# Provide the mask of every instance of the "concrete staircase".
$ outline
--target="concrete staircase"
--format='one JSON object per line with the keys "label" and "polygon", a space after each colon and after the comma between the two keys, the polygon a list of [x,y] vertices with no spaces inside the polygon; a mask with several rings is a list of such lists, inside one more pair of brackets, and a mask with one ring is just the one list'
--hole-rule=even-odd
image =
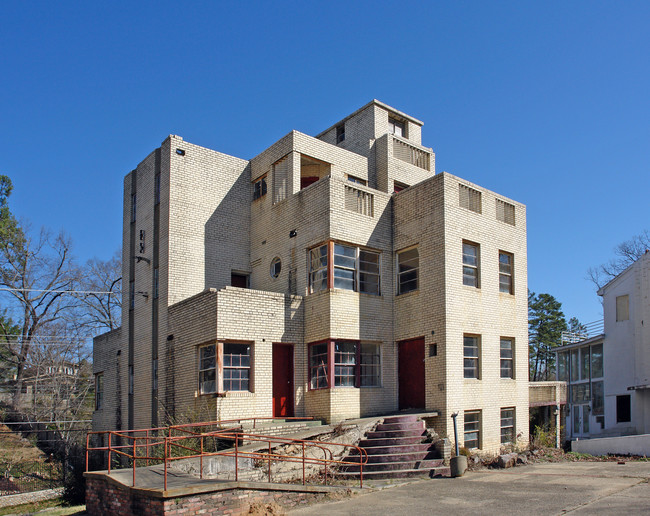
{"label": "concrete staircase", "polygon": [[[363,478],[369,480],[374,479],[403,478],[417,476],[449,476],[449,469],[443,465],[443,460],[435,449],[433,443],[425,443],[426,431],[424,422],[418,419],[418,415],[388,416],[372,431],[367,433],[364,439],[358,445],[368,453],[368,463],[363,466]],[[345,467],[337,474],[341,478],[359,478],[360,466],[354,465]],[[355,452],[349,456],[347,460],[353,460],[358,456]]]}

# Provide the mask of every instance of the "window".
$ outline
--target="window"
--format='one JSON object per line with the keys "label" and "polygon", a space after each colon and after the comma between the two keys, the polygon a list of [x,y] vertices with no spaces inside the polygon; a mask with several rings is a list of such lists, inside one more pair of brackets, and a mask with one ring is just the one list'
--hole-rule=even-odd
{"label": "window", "polygon": [[310,388],[313,389],[327,388],[329,386],[328,377],[328,342],[311,345],[309,349],[310,351]]}
{"label": "window", "polygon": [[578,350],[572,350],[570,353],[570,378],[572,382],[579,380],[579,369],[578,362],[579,364],[578,355]]}
{"label": "window", "polygon": [[496,216],[497,220],[501,221],[514,226],[515,224],[515,206],[499,199],[496,199]]}
{"label": "window", "polygon": [[398,136],[406,138],[406,126],[405,122],[396,119],[391,117],[388,118],[389,129],[389,133],[394,134]]}
{"label": "window", "polygon": [[604,415],[604,385],[603,381],[592,382],[592,415]]}
{"label": "window", "polygon": [[153,298],[156,299],[159,297],[159,268],[155,267],[153,271]]}
{"label": "window", "polygon": [[281,272],[281,260],[279,257],[275,257],[272,261],[270,267],[270,274],[272,278],[278,278]]}
{"label": "window", "polygon": [[104,377],[103,373],[101,373],[96,375],[95,380],[95,410],[99,410],[103,408],[104,396]]}
{"label": "window", "polygon": [[310,277],[309,275],[310,292],[314,293],[328,289],[327,288],[328,264],[327,248],[329,247],[326,244],[310,250]]}
{"label": "window", "polygon": [[514,343],[512,339],[502,338],[500,340],[500,377],[512,379],[514,376],[513,359]]}
{"label": "window", "polygon": [[206,394],[217,392],[216,363],[216,345],[214,344],[199,347],[199,394]]}
{"label": "window", "polygon": [[348,341],[336,341],[334,345],[334,386],[352,387],[356,386],[356,369],[357,347],[357,343]]}
{"label": "window", "polygon": [[557,364],[557,381],[568,381],[568,352],[558,353]]}
{"label": "window", "polygon": [[501,444],[515,443],[515,435],[514,431],[515,427],[515,408],[501,408],[501,424]]}
{"label": "window", "polygon": [[394,187],[393,189],[394,193],[397,193],[409,187],[409,185],[395,181],[394,181],[393,185]]}
{"label": "window", "polygon": [[273,165],[273,203],[275,204],[282,201],[287,198],[290,192],[289,185],[289,167],[293,160],[286,156]]}
{"label": "window", "polygon": [[603,344],[598,344],[591,347],[591,378],[599,378],[603,377]]}
{"label": "window", "polygon": [[267,194],[267,187],[266,176],[264,176],[257,180],[254,184],[253,200],[256,200]]}
{"label": "window", "polygon": [[459,184],[459,206],[478,213],[482,213],[481,192],[462,184]]}
{"label": "window", "polygon": [[338,144],[345,140],[345,124],[341,124],[336,127],[336,143]]}
{"label": "window", "polygon": [[580,380],[590,380],[590,349],[587,345],[587,347],[580,348]]}
{"label": "window", "polygon": [[379,387],[381,380],[381,368],[380,345],[375,343],[337,340],[328,340],[330,341],[311,344],[309,348],[309,376],[311,389],[320,389],[332,386],[337,387]]}
{"label": "window", "polygon": [[398,295],[417,290],[418,288],[418,279],[419,259],[418,248],[413,248],[398,253],[397,259],[398,265]]}
{"label": "window", "polygon": [[231,286],[241,288],[249,288],[249,274],[231,271]]}
{"label": "window", "polygon": [[360,184],[364,186],[368,185],[366,180],[354,176],[348,175],[347,177],[348,181],[353,183]]}
{"label": "window", "polygon": [[466,335],[463,337],[464,351],[464,378],[469,379],[479,379],[479,336],[470,336]]}
{"label": "window", "polygon": [[464,447],[470,449],[480,447],[480,411],[466,411],[464,414]]}
{"label": "window", "polygon": [[154,192],[155,202],[156,205],[160,203],[161,193],[161,173],[156,173],[155,176]]}
{"label": "window", "polygon": [[223,387],[224,391],[248,391],[250,383],[250,357],[251,346],[248,344],[223,343]]}
{"label": "window", "polygon": [[629,295],[624,295],[616,297],[616,322],[629,320]]}
{"label": "window", "polygon": [[631,395],[620,395],[616,397],[616,419],[617,423],[627,422],[631,421]]}
{"label": "window", "polygon": [[462,247],[463,271],[463,285],[479,288],[479,245],[467,242],[463,242]]}
{"label": "window", "polygon": [[[380,253],[336,243],[331,243],[333,252],[332,283],[334,288],[349,290],[376,295],[380,295]],[[327,288],[328,272],[328,243],[310,250],[310,292],[318,292]]]}
{"label": "window", "polygon": [[361,358],[360,363],[361,367],[360,376],[360,387],[376,387],[380,386],[381,378],[381,364],[380,347],[378,344],[370,343],[361,343]]}
{"label": "window", "polygon": [[501,293],[514,294],[513,283],[513,255],[510,253],[499,251],[499,290]]}
{"label": "window", "polygon": [[136,205],[137,197],[135,193],[130,197],[132,197],[131,214],[131,222],[135,222],[136,220]]}

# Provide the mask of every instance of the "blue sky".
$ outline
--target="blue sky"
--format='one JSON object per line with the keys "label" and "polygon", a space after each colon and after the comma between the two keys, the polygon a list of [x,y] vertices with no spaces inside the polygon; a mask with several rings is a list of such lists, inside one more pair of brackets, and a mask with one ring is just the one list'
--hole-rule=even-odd
{"label": "blue sky", "polygon": [[0,139],[4,142],[0,170],[14,181],[11,210],[34,225],[66,230],[73,238],[78,259],[109,258],[121,243],[122,178],[170,134],[241,158],[251,158],[292,129],[315,135],[374,97],[423,121],[423,144],[435,150],[437,171],[451,172],[528,205],[529,289],[554,294],[563,304],[565,313],[588,323],[602,317],[599,300],[585,274],[588,267],[610,259],[614,245],[650,227],[648,202],[650,150],[650,2],[478,2],[216,2],[47,2],[4,2],[0,30]]}

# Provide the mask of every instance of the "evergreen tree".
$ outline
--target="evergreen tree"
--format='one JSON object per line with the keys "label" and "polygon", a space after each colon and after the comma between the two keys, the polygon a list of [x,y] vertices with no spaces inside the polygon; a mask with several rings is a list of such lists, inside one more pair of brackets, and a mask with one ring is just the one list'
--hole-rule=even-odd
{"label": "evergreen tree", "polygon": [[529,345],[530,381],[537,381],[549,380],[553,377],[555,366],[555,354],[553,349],[561,344],[562,332],[568,329],[566,320],[561,308],[562,304],[551,295],[544,293],[537,295],[533,292],[529,292],[528,306],[529,316]]}

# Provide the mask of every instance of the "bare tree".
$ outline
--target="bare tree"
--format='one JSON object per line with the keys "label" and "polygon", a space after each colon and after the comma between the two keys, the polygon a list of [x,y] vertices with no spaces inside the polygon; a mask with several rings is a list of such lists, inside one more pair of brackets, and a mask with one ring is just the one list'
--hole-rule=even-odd
{"label": "bare tree", "polygon": [[58,320],[67,312],[72,310],[78,301],[74,297],[64,294],[74,289],[79,273],[70,254],[71,243],[69,238],[62,233],[54,236],[44,228],[35,238],[24,236],[22,245],[17,246],[6,240],[0,239],[0,286],[6,299],[6,305],[21,327],[20,338],[13,340],[13,345],[8,346],[9,355],[16,368],[16,372],[12,400],[12,409],[19,408],[25,369],[29,359],[32,340],[38,336],[40,329]]}
{"label": "bare tree", "polygon": [[122,298],[121,281],[121,250],[117,250],[111,259],[105,261],[97,258],[90,259],[82,270],[80,289],[86,293],[80,296],[79,316],[83,324],[93,331],[102,330],[112,330],[118,328],[121,323],[121,302]]}
{"label": "bare tree", "polygon": [[595,267],[590,267],[587,272],[589,278],[596,286],[599,289],[623,271],[650,249],[650,231],[644,230],[641,234],[633,236],[632,238],[621,243],[614,249],[614,253],[615,257],[608,262]]}

